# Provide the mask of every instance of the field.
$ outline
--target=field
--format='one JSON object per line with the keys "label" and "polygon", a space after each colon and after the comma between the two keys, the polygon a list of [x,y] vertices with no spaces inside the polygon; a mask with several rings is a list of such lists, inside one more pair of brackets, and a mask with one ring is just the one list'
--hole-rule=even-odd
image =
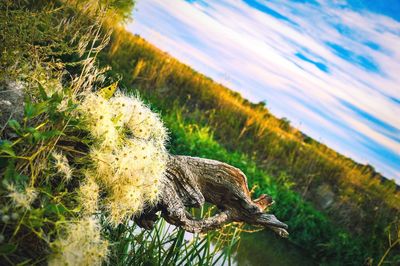
{"label": "field", "polygon": [[[113,35],[110,45],[100,57],[100,62],[111,62],[112,69],[110,75],[122,77],[121,83],[129,91],[137,92],[162,114],[173,136],[179,137],[179,141],[172,139],[171,147],[174,152],[212,158],[228,162],[244,170],[252,185],[259,186],[255,193],[267,192],[277,200],[276,214],[287,222],[295,233],[292,237],[292,242],[307,248],[315,257],[353,262],[356,257],[359,264],[369,257],[377,260],[387,246],[388,225],[398,222],[400,193],[394,181],[386,179],[368,165],[361,165],[341,155],[290,126],[289,120],[275,118],[262,103],[252,104],[238,94],[215,82],[176,60],[147,42],[139,36],[134,36],[123,29],[118,29]],[[209,136],[220,150],[202,145],[195,145],[196,139],[188,141],[186,132],[200,134],[204,138]],[[259,171],[262,173],[249,172],[248,168]],[[233,159],[238,156],[246,159]],[[298,207],[301,201],[305,206]]]}
{"label": "field", "polygon": [[[155,112],[159,114],[168,132],[169,138],[166,147],[170,153],[197,156],[224,161],[241,169],[247,176],[254,198],[262,193],[270,194],[277,203],[268,211],[289,225],[290,236],[288,242],[300,248],[317,263],[329,265],[349,265],[376,264],[383,261],[395,264],[399,262],[400,192],[395,183],[376,172],[372,166],[359,164],[343,156],[292,127],[287,119],[279,119],[269,112],[264,103],[251,103],[235,92],[186,66],[140,37],[127,32],[117,21],[124,21],[132,8],[133,3],[100,11],[96,5],[83,9],[81,1],[57,1],[51,5],[41,1],[1,4],[0,24],[3,30],[0,36],[3,44],[0,67],[7,70],[0,77],[2,89],[10,80],[24,82],[28,92],[21,122],[9,119],[6,130],[11,130],[15,136],[1,140],[0,160],[2,217],[16,213],[14,221],[1,221],[3,242],[0,246],[1,262],[10,264],[18,262],[40,263],[61,244],[54,239],[70,230],[63,224],[78,224],[82,221],[84,204],[79,190],[82,184],[88,184],[87,174],[93,167],[90,153],[97,144],[87,123],[75,114],[82,104],[80,90],[97,91],[117,82],[119,89],[128,95],[137,95]],[[110,251],[97,254],[111,264],[126,265],[155,265],[181,262],[207,265],[218,260],[226,262],[231,260],[232,251],[238,247],[238,233],[251,228],[235,225],[204,235],[196,235],[192,242],[185,243],[183,230],[175,229],[170,235],[162,234],[164,223],[159,223],[154,231],[142,232],[126,220],[117,226],[109,226],[106,213],[110,210],[99,204],[96,214],[104,241],[97,244],[112,243]],[[66,181],[66,172],[53,167],[54,150],[62,151],[73,169],[73,181]],[[14,182],[20,196],[30,188],[36,191],[28,207],[15,207],[10,192]],[[111,188],[100,193],[98,197],[113,193]],[[58,86],[62,89],[51,96],[49,92]],[[24,252],[32,247],[35,252]],[[105,180],[95,181],[107,185]],[[61,103],[66,104],[60,112]]]}

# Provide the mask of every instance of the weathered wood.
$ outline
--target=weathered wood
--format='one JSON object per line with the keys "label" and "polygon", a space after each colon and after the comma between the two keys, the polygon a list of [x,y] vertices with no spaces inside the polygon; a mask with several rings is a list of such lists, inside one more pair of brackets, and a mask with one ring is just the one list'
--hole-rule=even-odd
{"label": "weathered wood", "polygon": [[[218,228],[227,223],[235,221],[238,222],[244,222],[252,225],[268,227],[283,237],[288,236],[287,225],[279,221],[274,215],[264,213],[264,210],[273,203],[272,199],[267,195],[263,195],[256,200],[252,200],[247,186],[247,179],[243,172],[239,169],[227,164],[218,161],[194,157],[184,156],[174,156],[170,155],[166,173],[166,179],[163,185],[158,205],[145,210],[140,217],[135,218],[136,222],[141,226],[148,229],[152,228],[158,217],[156,213],[160,211],[163,218],[173,225],[180,226],[185,230],[191,232],[204,232]],[[206,202],[216,205],[220,212],[211,217],[199,220],[194,218],[191,214],[186,211],[186,207],[200,207]]]}
{"label": "weathered wood", "polygon": [[[135,218],[136,222],[142,227],[150,229],[158,218],[157,212],[161,211],[162,216],[170,223],[181,227],[190,232],[204,232],[220,227],[224,224],[235,221],[267,227],[273,230],[282,236],[288,236],[287,225],[281,222],[273,215],[264,213],[265,209],[274,202],[269,196],[263,195],[255,200],[251,200],[246,177],[241,170],[227,164],[218,161],[200,158],[184,156],[174,156],[170,155],[166,173],[166,177],[160,194],[160,200],[157,205],[147,209],[140,216]],[[4,128],[9,119],[22,119],[23,113],[23,91],[21,85],[12,83],[0,84],[0,92],[8,91],[0,94],[0,136],[5,136],[6,139],[14,136]],[[221,211],[214,216],[200,220],[195,219],[186,211],[186,207],[200,207],[206,202],[213,204]],[[87,147],[77,147],[78,150],[87,151]]]}

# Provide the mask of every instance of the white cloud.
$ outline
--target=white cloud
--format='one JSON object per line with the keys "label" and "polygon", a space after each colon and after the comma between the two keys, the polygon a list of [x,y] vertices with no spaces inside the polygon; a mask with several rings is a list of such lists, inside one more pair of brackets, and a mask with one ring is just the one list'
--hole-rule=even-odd
{"label": "white cloud", "polygon": [[[138,12],[134,14],[135,22],[127,27],[133,32],[141,35],[157,46],[198,70],[237,91],[253,101],[266,100],[273,113],[287,117],[295,124],[302,124],[302,130],[316,139],[322,138],[324,142],[333,148],[360,161],[370,163],[390,178],[396,178],[400,181],[399,170],[394,168],[395,162],[400,163],[400,144],[394,137],[400,138],[400,105],[389,98],[400,99],[400,23],[381,15],[365,12],[359,13],[347,8],[338,8],[329,1],[320,3],[319,7],[290,2],[268,1],[269,6],[298,25],[291,24],[255,9],[241,1],[228,0],[222,1],[209,1],[207,5],[193,4],[178,0],[148,0],[138,2]],[[380,72],[374,72],[356,63],[342,58],[328,46],[327,42],[336,44],[352,52],[353,60],[369,60],[378,66]],[[315,64],[302,60],[294,55],[299,52],[311,60],[326,65],[328,73],[321,71]],[[375,152],[382,148],[395,156],[384,158]],[[372,149],[364,142],[370,138],[379,146]],[[378,49],[372,49],[364,43],[375,43]],[[351,135],[357,131],[363,138]],[[324,130],[318,125],[325,125]]]}

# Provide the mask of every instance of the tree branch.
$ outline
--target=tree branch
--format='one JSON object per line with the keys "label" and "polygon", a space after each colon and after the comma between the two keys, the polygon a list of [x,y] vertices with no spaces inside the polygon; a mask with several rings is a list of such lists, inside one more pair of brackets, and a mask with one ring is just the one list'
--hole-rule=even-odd
{"label": "tree branch", "polygon": [[[271,229],[283,237],[288,236],[287,225],[279,221],[274,215],[264,213],[264,210],[273,203],[271,197],[264,195],[255,200],[251,199],[247,184],[247,178],[241,170],[232,166],[218,161],[194,157],[184,156],[171,156],[167,167],[166,178],[161,192],[159,204],[144,211],[140,217],[135,218],[136,222],[141,226],[145,228],[151,228],[158,217],[156,214],[160,210],[163,217],[170,223],[181,227],[185,230],[191,232],[204,232],[218,228],[227,223],[235,221],[238,222],[244,222],[253,225],[266,227]],[[220,212],[213,216],[205,219],[198,220],[191,216],[186,210],[187,207],[200,207],[206,202],[216,205]]]}

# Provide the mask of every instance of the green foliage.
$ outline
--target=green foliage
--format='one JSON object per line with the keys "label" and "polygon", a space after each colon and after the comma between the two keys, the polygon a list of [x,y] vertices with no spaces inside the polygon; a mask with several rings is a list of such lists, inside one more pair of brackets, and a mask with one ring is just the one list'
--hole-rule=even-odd
{"label": "green foliage", "polygon": [[[235,93],[184,65],[140,38],[120,29],[112,35],[111,42],[104,53],[100,54],[100,62],[111,62],[112,68],[109,75],[122,75],[121,84],[127,88],[135,87],[150,103],[164,114],[164,119],[169,121],[169,117],[174,117],[168,125],[175,137],[178,133],[173,121],[183,121],[190,133],[180,136],[178,140],[172,139],[171,149],[175,152],[218,159],[231,163],[242,169],[248,169],[249,165],[246,160],[232,158],[244,156],[253,162],[252,168],[262,170],[269,176],[249,174],[249,181],[263,188],[256,193],[270,193],[281,205],[275,210],[279,218],[285,217],[297,234],[292,240],[306,249],[316,257],[320,256],[327,261],[341,260],[350,262],[355,261],[362,263],[368,258],[379,259],[386,248],[386,233],[383,229],[400,215],[399,210],[400,193],[391,182],[380,182],[384,178],[367,166],[360,165],[312,139],[290,126],[290,121],[277,119],[259,105],[250,103]],[[325,194],[321,193],[322,188],[327,188],[333,195],[332,201],[327,207],[322,205]],[[309,204],[299,205],[300,200],[306,200]],[[213,141],[209,142],[206,136],[212,136]],[[201,149],[202,144],[208,148]],[[225,149],[226,156],[220,148]],[[290,220],[297,221],[292,224]]]}
{"label": "green foliage", "polygon": [[[99,69],[93,67],[94,57],[104,45],[107,35],[101,32],[100,23],[94,23],[87,14],[79,16],[70,5],[73,1],[66,1],[66,5],[56,7],[30,1],[1,3],[0,23],[2,40],[7,40],[2,47],[1,64],[5,71],[1,73],[1,81],[7,84],[11,80],[23,84],[25,98],[20,118],[9,119],[0,132],[0,174],[1,178],[0,191],[0,264],[43,264],[46,260],[51,264],[56,264],[61,261],[54,258],[72,248],[74,252],[87,259],[85,265],[95,265],[100,263],[98,257],[105,257],[104,246],[110,244],[108,263],[120,265],[132,264],[139,265],[180,263],[184,264],[207,265],[221,261],[230,260],[229,250],[236,244],[237,227],[226,227],[221,236],[218,231],[210,233],[205,236],[196,235],[188,242],[184,237],[184,231],[176,229],[163,231],[166,226],[166,222],[160,221],[154,230],[145,232],[131,224],[131,220],[114,228],[107,222],[105,212],[98,212],[88,219],[82,215],[83,203],[78,190],[85,181],[85,171],[89,162],[87,155],[88,148],[93,141],[85,132],[77,108],[82,95],[77,92],[81,90],[101,86],[105,78]],[[113,1],[112,4],[119,8],[129,8],[133,1]],[[97,218],[103,220],[101,236],[96,223]],[[88,245],[93,249],[88,252],[81,254]],[[73,173],[73,178],[66,176],[66,170]],[[213,244],[210,240],[219,238]],[[8,53],[13,48],[15,53]]]}
{"label": "green foliage", "polygon": [[208,232],[207,234],[203,235],[187,233],[183,230],[168,224],[163,220],[159,220],[156,224],[153,230],[149,231],[142,230],[133,224],[129,225],[119,225],[116,229],[108,228],[105,229],[110,237],[110,241],[114,243],[113,252],[108,263],[111,265],[223,265],[232,259],[230,255],[235,249],[238,239],[240,228],[232,226],[228,226],[219,231]]}
{"label": "green foliage", "polygon": [[[9,120],[7,130],[16,137],[11,140],[1,140],[0,149],[1,173],[2,177],[0,193],[1,197],[0,203],[1,217],[0,225],[3,229],[1,236],[6,244],[0,247],[3,251],[0,261],[25,262],[38,262],[42,259],[42,250],[57,233],[63,221],[77,217],[79,207],[75,198],[76,196],[71,188],[64,182],[60,176],[56,175],[51,170],[55,168],[48,156],[56,146],[57,142],[61,137],[65,137],[67,120],[74,108],[70,106],[64,111],[59,110],[60,101],[57,96],[43,100],[33,91],[25,101],[24,116],[20,124],[17,120]],[[27,242],[24,238],[29,238],[31,242]]]}
{"label": "green foliage", "polygon": [[170,146],[171,152],[178,154],[186,154],[219,160],[229,163],[241,169],[249,178],[249,187],[256,187],[254,197],[260,196],[258,194],[266,193],[272,196],[277,203],[270,211],[282,220],[289,225],[290,233],[289,237],[292,242],[312,252],[312,256],[322,262],[329,263],[339,258],[342,262],[359,260],[359,264],[363,262],[363,254],[358,243],[352,240],[348,233],[339,229],[335,229],[335,227],[324,214],[315,210],[311,205],[307,203],[296,193],[291,190],[292,182],[287,179],[286,175],[283,172],[277,182],[268,174],[264,171],[258,168],[254,161],[244,154],[236,152],[229,152],[216,142],[209,128],[188,123],[183,120],[179,110],[175,110],[175,114],[163,117],[171,131],[172,136]]}
{"label": "green foliage", "polygon": [[125,22],[130,19],[135,2],[134,0],[107,0],[103,2],[105,2],[111,7],[109,8],[116,10],[119,16],[122,20],[124,22]]}
{"label": "green foliage", "polygon": [[131,19],[132,11],[135,5],[136,0],[98,0],[94,1],[80,0],[67,0],[66,2],[72,5],[77,10],[83,10],[81,11],[86,12],[91,16],[104,16],[104,18],[107,22],[112,24],[125,23]]}
{"label": "green foliage", "polygon": [[[137,37],[133,37],[120,28],[116,30],[106,51],[101,53],[109,29],[128,18],[133,1],[95,1],[85,10],[87,2],[78,0],[55,1],[48,5],[48,1],[22,1],[4,1],[0,3],[0,23],[1,61],[0,85],[6,80],[18,80],[24,83],[28,92],[25,102],[23,119],[9,119],[6,129],[15,137],[0,140],[0,172],[1,176],[0,199],[0,263],[43,263],[55,238],[64,231],[66,222],[79,218],[81,206],[75,189],[84,178],[78,174],[70,184],[54,167],[54,158],[50,155],[54,149],[62,150],[77,169],[88,163],[84,153],[76,146],[85,147],[92,141],[82,133],[81,122],[72,118],[77,105],[71,100],[63,101],[84,86],[101,87],[105,81],[109,85],[122,77],[120,84],[131,90],[135,88],[156,108],[160,109],[171,132],[170,152],[217,159],[239,167],[246,173],[256,196],[262,193],[270,194],[277,203],[270,211],[289,224],[291,235],[289,240],[294,244],[302,247],[318,261],[325,264],[362,264],[366,261],[378,262],[381,257],[394,263],[398,260],[394,226],[387,229],[392,220],[398,225],[399,207],[399,195],[393,182],[380,182],[381,176],[370,167],[358,165],[291,127],[289,121],[277,119],[266,110],[264,104],[252,104],[235,93],[190,69]],[[102,235],[111,242],[109,264],[157,265],[162,264],[200,264],[223,263],[230,260],[241,227],[230,227],[185,241],[183,231],[175,229],[168,231],[161,220],[153,231],[142,231],[130,223],[114,228],[103,225]],[[334,204],[326,209],[319,206],[318,188],[325,184],[335,193]],[[94,65],[97,54],[103,66],[111,64],[113,68],[105,73],[101,69],[94,73],[88,65]],[[392,237],[387,246],[387,234]],[[18,198],[20,206],[15,207]]]}

